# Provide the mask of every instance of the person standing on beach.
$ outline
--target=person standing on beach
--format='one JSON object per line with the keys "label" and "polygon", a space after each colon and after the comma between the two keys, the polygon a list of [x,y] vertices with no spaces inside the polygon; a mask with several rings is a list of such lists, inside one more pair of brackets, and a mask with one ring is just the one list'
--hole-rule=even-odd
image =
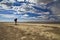
{"label": "person standing on beach", "polygon": [[17,18],[14,19],[15,25],[17,25]]}

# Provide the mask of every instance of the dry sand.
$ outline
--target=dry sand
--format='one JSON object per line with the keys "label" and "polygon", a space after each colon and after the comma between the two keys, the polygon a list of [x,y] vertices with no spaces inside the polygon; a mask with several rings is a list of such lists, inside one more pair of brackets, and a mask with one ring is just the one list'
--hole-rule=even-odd
{"label": "dry sand", "polygon": [[46,24],[32,23],[19,23],[16,25],[13,24],[15,23],[0,23],[0,40],[60,40],[60,24]]}

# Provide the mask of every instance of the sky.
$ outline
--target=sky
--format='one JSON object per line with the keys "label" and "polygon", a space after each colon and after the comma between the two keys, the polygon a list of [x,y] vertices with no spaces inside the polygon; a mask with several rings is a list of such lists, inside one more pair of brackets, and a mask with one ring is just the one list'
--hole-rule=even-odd
{"label": "sky", "polygon": [[55,22],[57,21],[60,22],[60,0],[0,0],[0,22],[13,22],[16,17],[18,20],[18,22],[52,22],[50,21]]}

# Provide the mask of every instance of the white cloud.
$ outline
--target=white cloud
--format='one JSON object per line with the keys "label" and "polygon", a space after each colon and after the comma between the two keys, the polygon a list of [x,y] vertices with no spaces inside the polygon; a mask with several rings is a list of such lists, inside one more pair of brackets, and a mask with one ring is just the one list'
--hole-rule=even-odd
{"label": "white cloud", "polygon": [[17,1],[21,2],[19,1],[25,1],[23,0],[17,0]]}
{"label": "white cloud", "polygon": [[27,17],[30,15],[25,14],[22,16]]}
{"label": "white cloud", "polygon": [[60,15],[54,15],[56,16],[60,16]]}
{"label": "white cloud", "polygon": [[50,21],[55,21],[55,19],[54,18],[50,18]]}
{"label": "white cloud", "polygon": [[43,12],[41,13],[36,13],[40,15],[46,14],[44,15],[49,15],[51,13],[47,12]]}
{"label": "white cloud", "polygon": [[40,2],[40,5],[44,5],[46,3]]}
{"label": "white cloud", "polygon": [[11,7],[8,7],[8,6],[4,4],[0,4],[0,6],[3,8],[0,8],[1,9],[9,9]]}
{"label": "white cloud", "polygon": [[47,12],[43,12],[43,14],[49,15],[51,13]]}
{"label": "white cloud", "polygon": [[18,18],[20,16],[14,15],[4,14],[0,14],[1,17],[8,18]]}
{"label": "white cloud", "polygon": [[15,2],[15,0],[10,0],[10,2]]}
{"label": "white cloud", "polygon": [[[36,0],[25,0],[27,1],[35,3],[38,1]],[[23,0],[17,0],[17,1],[21,2],[19,1],[25,1]]]}
{"label": "white cloud", "polygon": [[38,19],[48,19],[48,16],[37,16]]}
{"label": "white cloud", "polygon": [[28,16],[30,15],[25,14],[20,16],[22,17],[20,18],[28,19]]}
{"label": "white cloud", "polygon": [[4,0],[0,3],[12,2],[15,2],[15,0],[8,0],[10,1],[6,0]]}
{"label": "white cloud", "polygon": [[31,17],[27,18],[32,20],[33,19],[40,19],[37,17]]}
{"label": "white cloud", "polygon": [[29,2],[37,3],[37,0],[29,0]]}

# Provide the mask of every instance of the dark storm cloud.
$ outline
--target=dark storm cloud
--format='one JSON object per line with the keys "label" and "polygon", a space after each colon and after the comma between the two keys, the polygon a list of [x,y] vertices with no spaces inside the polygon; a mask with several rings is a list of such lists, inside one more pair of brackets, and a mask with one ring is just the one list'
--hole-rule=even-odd
{"label": "dark storm cloud", "polygon": [[37,3],[43,2],[46,3],[53,1],[54,0],[37,0]]}
{"label": "dark storm cloud", "polygon": [[52,10],[54,14],[59,15],[60,15],[60,0],[37,0],[37,3],[41,3],[41,2],[45,3],[49,3],[53,1],[56,1],[56,3],[52,5],[51,10]]}
{"label": "dark storm cloud", "polygon": [[56,2],[57,3],[53,5],[51,9],[52,9],[53,13],[57,15],[60,15],[60,0],[59,0]]}

